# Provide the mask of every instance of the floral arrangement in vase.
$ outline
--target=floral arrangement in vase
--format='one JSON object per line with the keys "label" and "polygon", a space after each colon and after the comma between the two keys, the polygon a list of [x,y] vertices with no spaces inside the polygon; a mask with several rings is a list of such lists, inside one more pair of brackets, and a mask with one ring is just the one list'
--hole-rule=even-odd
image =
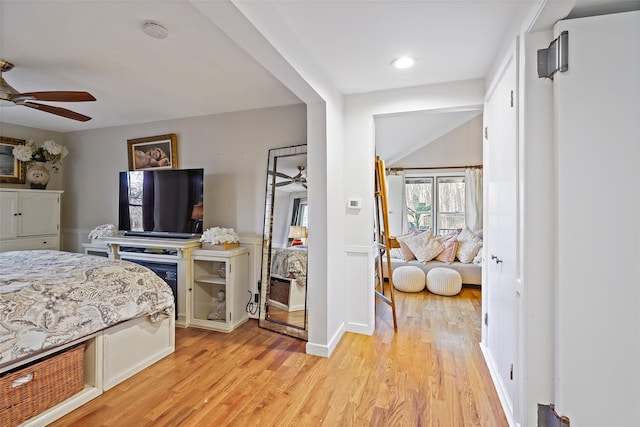
{"label": "floral arrangement in vase", "polygon": [[40,147],[36,147],[35,140],[30,140],[24,145],[19,145],[13,148],[12,153],[16,159],[25,163],[27,171],[26,178],[31,184],[32,188],[45,189],[50,177],[49,169],[55,172],[59,170],[58,164],[68,155],[68,151],[66,147],[51,140],[44,141]]}
{"label": "floral arrangement in vase", "polygon": [[215,228],[210,228],[204,231],[199,241],[203,243],[203,248],[222,249],[228,249],[238,247],[239,238],[238,235],[233,228],[229,228],[213,227]]}

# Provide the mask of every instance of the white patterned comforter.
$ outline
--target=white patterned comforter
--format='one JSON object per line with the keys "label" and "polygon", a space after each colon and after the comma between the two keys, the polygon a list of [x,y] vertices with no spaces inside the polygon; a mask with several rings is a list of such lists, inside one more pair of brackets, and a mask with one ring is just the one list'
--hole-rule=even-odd
{"label": "white patterned comforter", "polygon": [[4,365],[75,340],[129,319],[150,315],[153,322],[173,315],[174,309],[173,295],[169,286],[149,269],[133,263],[74,253],[38,250],[0,253],[0,368]]}
{"label": "white patterned comforter", "polygon": [[289,247],[287,248],[273,248],[272,251],[271,275],[287,278],[292,278],[296,279],[300,286],[306,286],[308,252],[306,247]]}

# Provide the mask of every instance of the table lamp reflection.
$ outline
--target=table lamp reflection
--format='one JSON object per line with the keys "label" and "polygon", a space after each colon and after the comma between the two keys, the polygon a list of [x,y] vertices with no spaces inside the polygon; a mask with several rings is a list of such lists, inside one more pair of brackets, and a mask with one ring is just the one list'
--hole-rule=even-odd
{"label": "table lamp reflection", "polygon": [[197,204],[193,205],[191,217],[194,222],[193,225],[193,233],[197,233],[202,232],[203,212],[203,206],[202,202]]}
{"label": "table lamp reflection", "polygon": [[293,240],[290,246],[296,246],[303,245],[302,239],[307,237],[307,230],[305,226],[291,226],[289,232],[289,238]]}

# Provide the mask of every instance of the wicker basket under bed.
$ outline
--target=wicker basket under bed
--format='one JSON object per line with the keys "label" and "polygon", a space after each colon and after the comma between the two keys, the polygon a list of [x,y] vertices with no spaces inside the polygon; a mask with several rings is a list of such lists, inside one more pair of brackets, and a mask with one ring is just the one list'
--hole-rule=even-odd
{"label": "wicker basket under bed", "polygon": [[0,377],[0,426],[14,426],[52,407],[80,391],[84,388],[84,344],[80,344],[43,360]]}

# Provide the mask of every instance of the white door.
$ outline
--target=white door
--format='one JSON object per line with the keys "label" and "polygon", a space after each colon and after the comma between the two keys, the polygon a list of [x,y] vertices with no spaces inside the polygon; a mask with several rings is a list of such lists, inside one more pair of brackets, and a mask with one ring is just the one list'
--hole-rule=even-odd
{"label": "white door", "polygon": [[17,225],[17,216],[14,216],[19,213],[18,208],[18,192],[0,192],[0,238],[15,238],[18,232]]}
{"label": "white door", "polygon": [[483,285],[483,294],[487,299],[487,312],[488,316],[485,335],[494,377],[503,400],[508,417],[513,419],[516,400],[516,372],[518,332],[518,301],[516,293],[517,192],[517,134],[516,130],[517,110],[516,90],[517,72],[515,53],[506,65],[498,83],[488,98],[486,107],[487,121],[487,134],[485,147],[487,182],[487,210],[485,240],[487,258],[484,265],[487,270],[487,283]]}
{"label": "white door", "polygon": [[24,192],[20,194],[20,210],[21,214],[19,224],[18,236],[30,236],[52,234],[57,234],[59,225],[59,193],[46,193],[36,192],[32,193]]}
{"label": "white door", "polygon": [[558,215],[557,231],[556,382],[556,410],[570,419],[572,426],[640,426],[640,308],[640,15],[640,11],[561,21],[555,26],[556,36],[564,30],[568,31],[569,69],[556,74],[554,80]]}

